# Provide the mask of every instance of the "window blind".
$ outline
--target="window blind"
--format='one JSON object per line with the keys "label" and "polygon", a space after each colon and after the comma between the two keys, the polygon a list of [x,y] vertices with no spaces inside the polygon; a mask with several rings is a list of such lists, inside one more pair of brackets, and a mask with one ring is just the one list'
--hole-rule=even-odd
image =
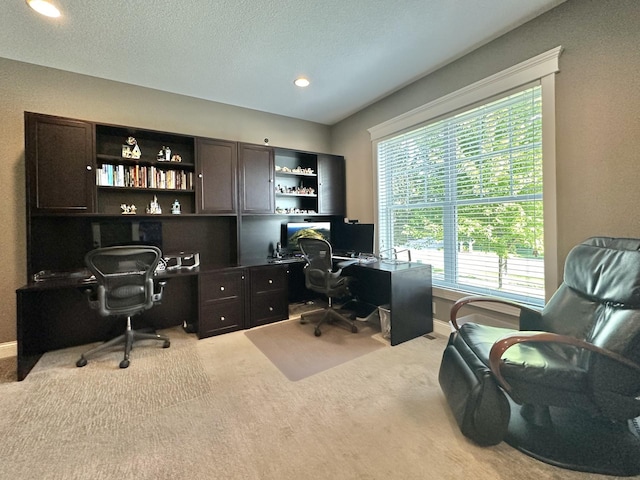
{"label": "window blind", "polygon": [[475,293],[492,294],[536,304],[544,302],[544,274],[541,86],[536,85],[378,142],[378,191],[379,251],[410,249],[412,260],[432,264],[434,285]]}

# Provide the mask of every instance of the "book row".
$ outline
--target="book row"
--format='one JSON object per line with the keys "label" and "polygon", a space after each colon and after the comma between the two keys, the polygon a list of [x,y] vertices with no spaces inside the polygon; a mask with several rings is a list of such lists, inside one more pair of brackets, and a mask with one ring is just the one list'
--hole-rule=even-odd
{"label": "book row", "polygon": [[159,169],[154,166],[126,165],[121,165],[103,164],[96,172],[96,182],[98,186],[168,189],[187,190],[193,189],[193,172],[188,172],[183,170]]}

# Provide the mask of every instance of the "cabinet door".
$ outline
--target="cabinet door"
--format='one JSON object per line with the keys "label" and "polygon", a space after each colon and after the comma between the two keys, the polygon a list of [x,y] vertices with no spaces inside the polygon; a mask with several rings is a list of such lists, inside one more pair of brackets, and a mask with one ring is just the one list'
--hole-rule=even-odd
{"label": "cabinet door", "polygon": [[318,213],[326,215],[335,215],[346,216],[346,181],[344,157],[338,156],[319,154],[317,158],[318,166]]}
{"label": "cabinet door", "polygon": [[203,213],[224,214],[237,212],[237,143],[199,138],[196,144],[196,166],[198,179],[196,183],[197,213]]}
{"label": "cabinet door", "polygon": [[25,113],[25,143],[27,196],[31,213],[49,212],[54,213],[68,212],[79,213],[94,211],[95,169],[93,138],[93,127],[91,123],[32,113]]}
{"label": "cabinet door", "polygon": [[275,170],[273,149],[265,146],[241,144],[239,146],[239,152],[241,175],[241,183],[242,213],[257,214],[270,214],[275,212],[274,171]]}

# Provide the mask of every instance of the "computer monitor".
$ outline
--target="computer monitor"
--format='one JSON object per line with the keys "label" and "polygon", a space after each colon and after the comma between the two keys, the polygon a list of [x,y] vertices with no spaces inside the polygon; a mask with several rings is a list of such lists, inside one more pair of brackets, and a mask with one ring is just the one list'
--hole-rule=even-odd
{"label": "computer monitor", "polygon": [[153,220],[119,220],[117,221],[108,221],[92,222],[91,229],[92,227],[93,245],[94,248],[134,244],[143,245],[151,245],[162,249],[162,222]]}
{"label": "computer monitor", "polygon": [[296,251],[300,250],[298,244],[298,239],[303,238],[321,238],[331,243],[331,222],[289,222],[286,226],[286,246],[289,251]]}
{"label": "computer monitor", "polygon": [[332,244],[334,252],[354,254],[372,254],[374,249],[374,224],[346,223],[342,223],[337,226],[332,237],[334,242]]}

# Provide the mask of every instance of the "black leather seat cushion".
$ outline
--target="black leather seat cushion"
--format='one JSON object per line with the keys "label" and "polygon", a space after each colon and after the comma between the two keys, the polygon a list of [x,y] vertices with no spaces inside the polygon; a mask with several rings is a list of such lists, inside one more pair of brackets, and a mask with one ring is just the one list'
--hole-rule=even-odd
{"label": "black leather seat cushion", "polygon": [[[565,391],[588,392],[588,381],[587,372],[571,360],[576,357],[574,347],[554,345],[543,343],[516,344],[506,351],[503,357],[504,362],[501,371],[506,380],[531,385],[544,385],[545,389],[559,389]],[[460,328],[459,337],[455,342],[464,342],[485,365],[489,366],[489,356],[491,348],[496,341],[504,336],[515,332],[514,330],[471,323],[467,323]]]}

